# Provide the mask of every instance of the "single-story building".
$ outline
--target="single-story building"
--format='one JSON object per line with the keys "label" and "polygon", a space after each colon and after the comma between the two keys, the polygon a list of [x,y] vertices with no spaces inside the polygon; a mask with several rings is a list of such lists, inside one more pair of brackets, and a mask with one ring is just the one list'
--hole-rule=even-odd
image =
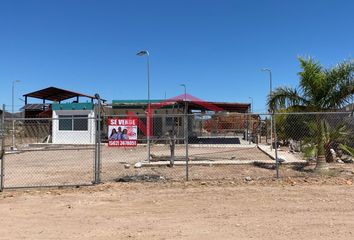
{"label": "single-story building", "polygon": [[52,103],[52,143],[61,144],[95,144],[95,136],[96,122],[94,118],[95,117],[94,104],[92,103]]}
{"label": "single-story building", "polygon": [[[164,137],[171,131],[175,131],[177,137],[184,137],[184,125],[183,114],[189,113],[188,126],[189,136],[202,136],[204,133],[209,134],[228,134],[228,132],[239,133],[243,133],[247,123],[253,119],[259,119],[255,116],[248,120],[245,114],[250,112],[251,104],[247,103],[221,102],[202,101],[190,95],[186,96],[182,95],[175,98],[166,100],[150,100],[151,126],[151,138],[157,140]],[[123,115],[137,116],[141,125],[146,125],[146,114],[148,107],[148,100],[113,100],[111,105],[104,108],[105,115],[114,117],[125,116]],[[145,129],[138,126],[138,139],[144,139],[147,135],[140,129]]]}
{"label": "single-story building", "polygon": [[[251,103],[221,102],[204,101],[189,95],[182,95],[166,100],[150,100],[150,139],[157,140],[162,139],[166,139],[166,135],[173,132],[177,137],[183,140],[184,134],[184,114],[188,113],[188,127],[189,137],[196,137],[215,136],[244,133],[245,129],[251,130],[251,122],[258,120],[257,116],[250,116],[245,114],[250,112],[251,107]],[[94,102],[95,97],[84,94],[53,87],[43,89],[22,95],[25,97],[25,105],[23,109],[26,118],[42,118],[40,125],[46,124],[46,136],[42,129],[29,120],[28,123],[28,132],[46,138],[46,142],[50,142],[56,144],[95,144],[96,122],[94,118],[96,118],[97,106]],[[148,100],[113,100],[111,104],[104,104],[100,111],[101,111],[103,118],[102,124],[103,140],[108,139],[108,127],[106,123],[108,118],[119,118],[134,117],[138,118],[137,134],[138,142],[147,138],[148,127],[146,114],[148,107]],[[28,98],[42,99],[42,103],[38,103],[32,104],[28,103]],[[80,99],[87,98],[90,100],[84,102]]]}
{"label": "single-story building", "polygon": [[[94,144],[95,140],[95,134],[96,124],[94,119],[95,115],[95,106],[94,102],[95,96],[88,95],[54,87],[50,87],[22,95],[25,97],[25,105],[22,109],[24,112],[25,118],[30,119],[37,118],[41,118],[40,125],[46,124],[50,132],[48,132],[46,137],[47,141],[56,144]],[[43,128],[37,125],[40,124],[29,119],[24,125],[27,130],[28,134],[33,134],[39,136],[43,136]],[[28,102],[28,98],[42,99],[42,103],[30,104]],[[89,101],[83,102],[79,102],[83,98],[89,99]]]}

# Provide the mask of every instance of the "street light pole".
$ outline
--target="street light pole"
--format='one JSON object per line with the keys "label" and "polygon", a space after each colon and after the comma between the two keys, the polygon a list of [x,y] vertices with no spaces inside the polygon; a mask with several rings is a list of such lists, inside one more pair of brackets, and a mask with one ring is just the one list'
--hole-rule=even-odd
{"label": "street light pole", "polygon": [[[14,80],[12,83],[12,119],[13,117],[14,118],[14,97],[15,93],[14,95],[15,89],[15,83],[19,83],[21,81],[19,80]],[[15,123],[14,119],[13,119],[12,122],[12,150],[16,150],[15,147]]]}
{"label": "street light pole", "polygon": [[251,97],[248,98],[251,100],[251,112],[252,114],[254,109],[253,104],[253,98]]}
{"label": "street light pole", "polygon": [[180,86],[184,87],[184,101],[186,101],[186,85],[184,84],[180,84]]}
{"label": "street light pole", "polygon": [[[266,71],[269,72],[269,78],[270,84],[269,97],[271,97],[272,93],[272,74],[271,69],[265,68],[263,68],[262,71]],[[273,150],[273,119],[272,112],[270,117],[271,125],[271,129],[270,133],[271,143],[270,149]],[[268,110],[271,111],[271,109]]]}
{"label": "street light pole", "polygon": [[143,50],[137,53],[138,56],[147,56],[147,85],[148,83],[147,90],[148,99],[147,122],[147,136],[148,154],[147,159],[150,164],[150,155],[151,150],[150,141],[150,132],[151,128],[150,119],[150,112],[151,108],[150,93],[150,56],[149,52],[147,50]]}

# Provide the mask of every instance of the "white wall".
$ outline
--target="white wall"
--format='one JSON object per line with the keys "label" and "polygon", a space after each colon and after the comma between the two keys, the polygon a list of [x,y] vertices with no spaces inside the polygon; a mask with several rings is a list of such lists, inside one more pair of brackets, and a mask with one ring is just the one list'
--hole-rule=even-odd
{"label": "white wall", "polygon": [[59,124],[58,115],[88,115],[89,118],[94,118],[94,110],[54,110],[53,113],[52,136],[52,143],[57,144],[95,144],[95,133],[96,125],[94,119],[88,119],[88,131],[77,131],[59,130]]}

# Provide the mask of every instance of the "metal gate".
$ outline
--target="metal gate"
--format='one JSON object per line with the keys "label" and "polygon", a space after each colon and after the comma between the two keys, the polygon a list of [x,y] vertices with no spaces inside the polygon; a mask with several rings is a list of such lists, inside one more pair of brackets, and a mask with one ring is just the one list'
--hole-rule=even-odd
{"label": "metal gate", "polygon": [[[97,166],[97,158],[99,157],[97,143],[97,118],[87,118],[89,117],[75,118],[69,117],[65,119],[43,118],[29,119],[31,118],[5,118],[2,115],[1,128],[1,148],[2,152],[1,165],[1,188],[17,188],[40,187],[59,186],[88,185],[99,182],[97,174],[99,170]],[[72,143],[53,143],[53,128],[59,127],[75,127],[80,130],[88,127],[94,131],[91,143],[82,144],[79,139],[72,138],[69,131],[62,131],[62,136],[56,136],[58,142],[62,141],[66,139],[71,139]]]}

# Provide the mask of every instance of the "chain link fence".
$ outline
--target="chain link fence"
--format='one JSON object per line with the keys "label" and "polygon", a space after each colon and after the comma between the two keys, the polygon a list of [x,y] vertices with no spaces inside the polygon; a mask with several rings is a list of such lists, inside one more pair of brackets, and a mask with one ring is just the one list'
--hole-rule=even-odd
{"label": "chain link fence", "polygon": [[[51,186],[84,185],[112,181],[133,181],[139,179],[150,181],[161,180],[214,180],[242,178],[249,176],[262,178],[287,177],[301,177],[306,168],[316,165],[316,160],[322,153],[327,162],[343,164],[352,162],[351,149],[353,150],[354,122],[352,113],[290,113],[262,114],[220,113],[208,112],[188,114],[134,114],[114,115],[104,114],[93,117],[78,115],[67,115],[54,118],[5,118],[2,113],[0,124],[1,148],[1,189],[7,188]],[[111,126],[111,122],[117,125]]]}
{"label": "chain link fence", "polygon": [[[94,180],[95,139],[96,119],[85,117],[64,116],[57,119],[49,118],[39,118],[35,119],[29,118],[4,119],[2,125],[3,133],[2,148],[4,151],[4,156],[2,159],[3,172],[2,170],[3,188],[16,188],[27,187],[50,186],[83,185],[91,184]],[[75,136],[72,132],[76,132]]]}
{"label": "chain link fence", "polygon": [[[276,123],[275,130],[278,148],[278,160],[285,163],[294,161],[298,164],[294,164],[293,169],[301,173],[312,171],[314,167],[319,167],[323,163],[328,163],[334,166],[337,164],[353,163],[353,152],[349,149],[354,149],[354,118],[352,112],[338,112],[336,113],[277,113],[274,117],[274,122]],[[288,176],[286,167],[280,167],[280,176],[284,177]],[[318,161],[321,156],[322,162]]]}
{"label": "chain link fence", "polygon": [[[185,163],[186,159],[185,137],[183,125],[180,121],[183,121],[183,115],[163,115],[153,114],[148,121],[147,115],[107,115],[103,117],[103,122],[107,123],[108,119],[120,119],[137,118],[136,146],[108,146],[109,137],[113,134],[109,130],[106,123],[102,133],[103,144],[101,152],[102,172],[102,181],[109,181],[114,180],[123,181],[127,178],[136,176],[158,178],[169,180],[181,180],[185,178]],[[148,136],[148,127],[147,122],[150,122],[150,133]],[[123,132],[125,126],[121,126]]]}

